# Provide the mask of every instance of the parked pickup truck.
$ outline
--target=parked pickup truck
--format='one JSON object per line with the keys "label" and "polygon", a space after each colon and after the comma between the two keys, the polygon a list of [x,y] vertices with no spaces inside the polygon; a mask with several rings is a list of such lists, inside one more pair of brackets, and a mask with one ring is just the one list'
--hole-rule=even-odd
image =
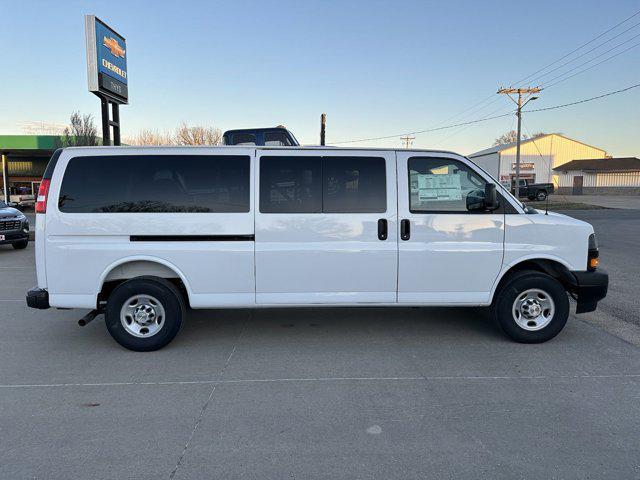
{"label": "parked pickup truck", "polygon": [[224,145],[240,145],[271,146],[279,147],[282,146],[299,146],[300,144],[292,133],[283,126],[276,127],[229,130],[224,132],[223,139]]}
{"label": "parked pickup truck", "polygon": [[[519,197],[526,197],[530,200],[544,201],[548,195],[554,193],[554,185],[551,183],[529,183],[529,180],[525,179],[521,179],[519,182]],[[511,192],[515,195],[515,181],[513,181],[511,187]]]}

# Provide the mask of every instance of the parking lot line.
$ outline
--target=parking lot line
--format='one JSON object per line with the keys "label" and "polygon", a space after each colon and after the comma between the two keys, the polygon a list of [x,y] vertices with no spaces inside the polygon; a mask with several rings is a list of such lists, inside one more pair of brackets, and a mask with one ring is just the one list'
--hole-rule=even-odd
{"label": "parking lot line", "polygon": [[116,382],[72,383],[30,384],[0,384],[0,388],[12,389],[29,388],[61,388],[84,387],[159,386],[196,385],[210,385],[268,383],[292,383],[315,382],[379,382],[426,381],[486,381],[517,380],[554,380],[577,379],[606,379],[629,378],[640,378],[640,374],[578,375],[553,375],[505,376],[419,376],[397,377],[331,377],[297,378],[247,379],[222,379],[178,381],[140,382]]}
{"label": "parking lot line", "polygon": [[[212,399],[218,383],[214,383],[207,399],[203,405],[189,436],[177,461],[169,476],[169,480],[173,480],[185,457],[189,447]],[[236,351],[237,347],[244,332],[246,324],[246,320],[244,320],[231,350],[218,374],[221,377],[227,369]]]}

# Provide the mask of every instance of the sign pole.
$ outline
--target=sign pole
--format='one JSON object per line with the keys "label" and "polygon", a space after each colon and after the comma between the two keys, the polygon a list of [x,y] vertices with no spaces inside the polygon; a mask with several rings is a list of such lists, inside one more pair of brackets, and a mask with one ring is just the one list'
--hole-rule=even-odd
{"label": "sign pole", "polygon": [[101,103],[102,130],[103,146],[110,146],[111,144],[110,136],[109,115],[109,103],[106,97],[100,97]]}
{"label": "sign pole", "polygon": [[119,106],[120,105],[116,103],[112,103],[112,113],[113,121],[109,123],[113,126],[113,130],[114,146],[121,146],[120,131]]}

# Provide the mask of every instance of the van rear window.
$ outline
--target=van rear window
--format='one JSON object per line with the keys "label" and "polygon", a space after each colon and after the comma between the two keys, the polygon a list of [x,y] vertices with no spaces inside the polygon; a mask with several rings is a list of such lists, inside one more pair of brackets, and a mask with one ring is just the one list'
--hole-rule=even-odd
{"label": "van rear window", "polygon": [[176,155],[116,155],[112,156],[91,156],[75,157],[69,161],[62,182],[58,204],[60,211],[68,213],[199,213],[248,212],[250,208],[250,160],[248,156]]}

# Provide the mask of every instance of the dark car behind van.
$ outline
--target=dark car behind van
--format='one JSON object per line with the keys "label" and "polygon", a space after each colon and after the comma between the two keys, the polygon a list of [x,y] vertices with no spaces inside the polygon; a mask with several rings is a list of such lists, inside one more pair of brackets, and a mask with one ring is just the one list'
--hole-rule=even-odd
{"label": "dark car behind van", "polygon": [[18,210],[8,205],[4,202],[0,200],[0,245],[5,244],[11,244],[16,249],[22,249],[27,248],[29,236],[29,224],[25,215]]}

